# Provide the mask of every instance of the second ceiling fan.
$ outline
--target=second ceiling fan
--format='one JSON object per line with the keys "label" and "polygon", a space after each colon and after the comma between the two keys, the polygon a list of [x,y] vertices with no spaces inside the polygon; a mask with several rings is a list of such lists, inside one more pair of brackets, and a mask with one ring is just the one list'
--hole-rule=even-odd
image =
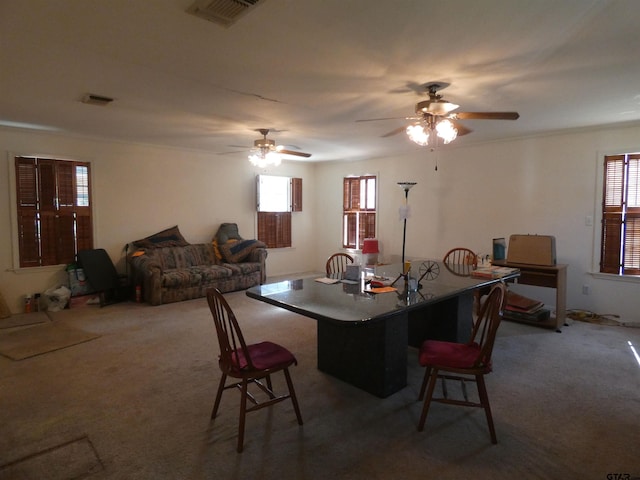
{"label": "second ceiling fan", "polygon": [[[281,155],[289,155],[309,158],[312,154],[288,148],[284,145],[276,145],[274,140],[266,138],[270,130],[266,128],[255,129],[264,136],[254,141],[254,146],[249,151],[249,159],[251,163],[259,167],[265,167],[271,165],[276,166],[280,164],[282,159]],[[220,155],[236,152],[221,152]],[[250,148],[248,147],[237,146],[240,148]],[[298,148],[294,146],[292,148]]]}
{"label": "second ceiling fan", "polygon": [[[419,93],[427,92],[429,99],[416,103],[414,116],[401,118],[413,121],[408,125],[399,127],[381,136],[388,137],[406,131],[411,140],[420,145],[428,145],[433,132],[447,144],[458,136],[465,135],[473,131],[461,124],[458,120],[476,120],[480,119],[499,120],[516,120],[520,115],[516,112],[454,112],[460,106],[442,98],[438,91],[450,85],[443,82],[430,82],[420,86],[411,88]],[[391,117],[387,118],[356,120],[360,122],[399,119],[399,117]]]}
{"label": "second ceiling fan", "polygon": [[261,150],[267,149],[270,151],[274,151],[281,154],[291,155],[295,156],[299,156],[307,158],[311,156],[311,154],[294,150],[286,149],[284,145],[280,145],[276,146],[275,141],[271,139],[266,139],[269,132],[269,129],[262,128],[260,129],[255,129],[263,135],[263,139],[258,139],[254,141],[254,149]]}

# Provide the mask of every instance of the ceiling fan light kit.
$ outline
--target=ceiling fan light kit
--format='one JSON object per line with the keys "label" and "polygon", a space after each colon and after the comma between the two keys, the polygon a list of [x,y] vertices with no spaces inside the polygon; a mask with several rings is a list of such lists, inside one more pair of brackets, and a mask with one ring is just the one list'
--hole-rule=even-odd
{"label": "ceiling fan light kit", "polygon": [[447,144],[454,140],[458,136],[458,131],[454,124],[448,118],[441,119],[443,120],[424,122],[426,124],[418,123],[411,125],[406,128],[406,133],[413,142],[421,146],[426,146],[430,143],[432,135],[435,135],[441,139],[446,144]]}
{"label": "ceiling fan light kit", "polygon": [[409,125],[406,129],[406,133],[413,142],[421,146],[427,146],[429,143],[429,134],[425,130],[420,124]]}
{"label": "ceiling fan light kit", "polygon": [[283,146],[276,146],[275,141],[271,139],[267,139],[267,134],[269,133],[269,129],[257,129],[264,137],[254,141],[254,147],[251,149],[248,157],[250,162],[255,166],[262,168],[269,166],[280,166],[282,159],[282,154],[306,157],[309,158],[312,154],[285,149]]}
{"label": "ceiling fan light kit", "polygon": [[265,152],[262,150],[255,151],[255,153],[253,149],[252,152],[248,157],[250,162],[255,166],[260,168],[264,168],[268,166],[279,166],[282,160],[281,155],[276,152],[269,151]]}
{"label": "ceiling fan light kit", "polygon": [[449,119],[443,119],[437,123],[435,128],[437,133],[438,137],[442,138],[445,144],[447,144],[454,140],[457,137],[458,131],[453,124]]}

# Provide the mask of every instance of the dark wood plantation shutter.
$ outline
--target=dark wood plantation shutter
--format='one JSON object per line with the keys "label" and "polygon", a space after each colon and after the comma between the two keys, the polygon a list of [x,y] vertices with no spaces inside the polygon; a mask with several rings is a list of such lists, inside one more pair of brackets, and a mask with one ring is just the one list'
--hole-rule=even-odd
{"label": "dark wood plantation shutter", "polygon": [[635,275],[640,275],[640,154],[632,155],[618,155],[606,156],[604,162],[604,183],[602,213],[601,262],[600,271],[604,273]]}
{"label": "dark wood plantation shutter", "polygon": [[258,240],[262,241],[270,248],[286,248],[292,246],[292,212],[302,212],[302,179],[264,175],[258,175],[256,179],[257,193],[257,220]]}
{"label": "dark wood plantation shutter", "polygon": [[38,224],[39,217],[38,212],[37,177],[36,163],[35,159],[28,159],[16,158],[16,173],[17,213],[19,248],[20,254],[20,266],[25,267],[40,266]]}
{"label": "dark wood plantation shutter", "polygon": [[635,213],[633,217],[628,214],[625,227],[625,238],[623,264],[623,274],[632,275],[640,275],[640,213]]}
{"label": "dark wood plantation shutter", "polygon": [[20,267],[29,267],[64,264],[74,262],[78,251],[93,248],[91,211],[90,204],[89,163],[21,157],[16,157],[17,208],[20,260]]}
{"label": "dark wood plantation shutter", "polygon": [[604,181],[602,231],[601,252],[601,272],[618,274],[620,270],[620,249],[622,234],[622,225],[624,182],[624,155],[605,157],[604,166]]}
{"label": "dark wood plantation shutter", "polygon": [[280,248],[291,247],[291,212],[258,212],[258,238],[266,244],[268,248]]}
{"label": "dark wood plantation shutter", "polygon": [[364,244],[364,238],[375,238],[376,213],[367,212],[361,212],[360,215],[360,244],[358,248],[362,248]]}
{"label": "dark wood plantation shutter", "polygon": [[368,187],[370,184],[375,186],[376,176],[363,176],[361,177],[347,177],[343,179],[343,248],[362,248],[365,238],[375,238],[376,219],[375,198],[368,198]]}
{"label": "dark wood plantation shutter", "polygon": [[360,178],[343,178],[343,229],[344,233],[343,248],[357,248],[356,244],[358,219],[358,211],[360,207]]}
{"label": "dark wood plantation shutter", "polygon": [[624,227],[623,260],[623,274],[632,275],[640,275],[640,154],[628,155],[627,163],[626,192],[626,203]]}
{"label": "dark wood plantation shutter", "polygon": [[291,211],[294,212],[302,212],[302,178],[291,178],[291,184],[292,202]]}

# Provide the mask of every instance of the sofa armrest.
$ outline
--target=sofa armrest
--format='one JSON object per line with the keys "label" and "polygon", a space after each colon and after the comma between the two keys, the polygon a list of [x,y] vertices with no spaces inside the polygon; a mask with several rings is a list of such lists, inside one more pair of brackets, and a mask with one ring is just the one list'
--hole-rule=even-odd
{"label": "sofa armrest", "polygon": [[248,262],[255,262],[260,263],[261,273],[261,278],[260,283],[263,284],[266,282],[266,259],[268,255],[268,249],[261,247],[253,249],[246,259],[243,261]]}
{"label": "sofa armrest", "polygon": [[129,258],[132,268],[133,278],[132,278],[134,286],[140,285],[142,288],[142,293],[144,300],[152,305],[157,305],[161,304],[161,288],[162,266],[155,258],[145,254]]}

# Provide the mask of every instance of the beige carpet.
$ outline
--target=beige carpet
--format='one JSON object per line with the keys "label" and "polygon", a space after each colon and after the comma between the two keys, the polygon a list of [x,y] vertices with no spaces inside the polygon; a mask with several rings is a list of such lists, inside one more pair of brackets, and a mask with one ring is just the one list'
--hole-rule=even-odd
{"label": "beige carpet", "polygon": [[35,453],[6,465],[0,466],[0,478],[13,479],[33,479],[64,480],[85,478],[104,469],[93,446],[88,438],[85,436]]}
{"label": "beige carpet", "polygon": [[98,338],[100,335],[52,323],[44,324],[0,334],[0,354],[14,360],[21,360],[62,349]]}
{"label": "beige carpet", "polygon": [[[66,310],[50,314],[53,323],[102,335],[98,340],[19,362],[0,356],[0,426],[0,478],[49,478],[30,475],[40,467],[34,464],[59,453],[81,468],[69,472],[67,477],[91,480],[243,480],[381,480],[398,479],[477,480],[606,479],[618,472],[630,479],[640,476],[637,447],[640,443],[638,424],[640,366],[630,346],[640,350],[640,329],[570,321],[560,332],[506,321],[500,328],[494,354],[494,371],[486,378],[499,444],[491,445],[483,411],[438,404],[432,407],[423,433],[415,430],[422,405],[416,400],[424,372],[418,364],[416,349],[407,348],[408,387],[385,399],[379,399],[317,370],[316,321],[248,298],[243,291],[225,295],[238,318],[248,341],[274,340],[294,351],[299,364],[291,370],[305,425],[298,426],[291,404],[286,402],[248,415],[244,453],[236,454],[239,394],[231,389],[224,394],[219,417],[209,422],[220,373],[217,363],[218,348],[212,319],[205,298],[161,306],[131,303]],[[94,456],[86,442],[74,442],[72,447],[57,451],[58,447],[83,437],[91,440]],[[273,381],[278,392],[284,383],[281,375]],[[85,469],[87,476],[73,476]]]}

